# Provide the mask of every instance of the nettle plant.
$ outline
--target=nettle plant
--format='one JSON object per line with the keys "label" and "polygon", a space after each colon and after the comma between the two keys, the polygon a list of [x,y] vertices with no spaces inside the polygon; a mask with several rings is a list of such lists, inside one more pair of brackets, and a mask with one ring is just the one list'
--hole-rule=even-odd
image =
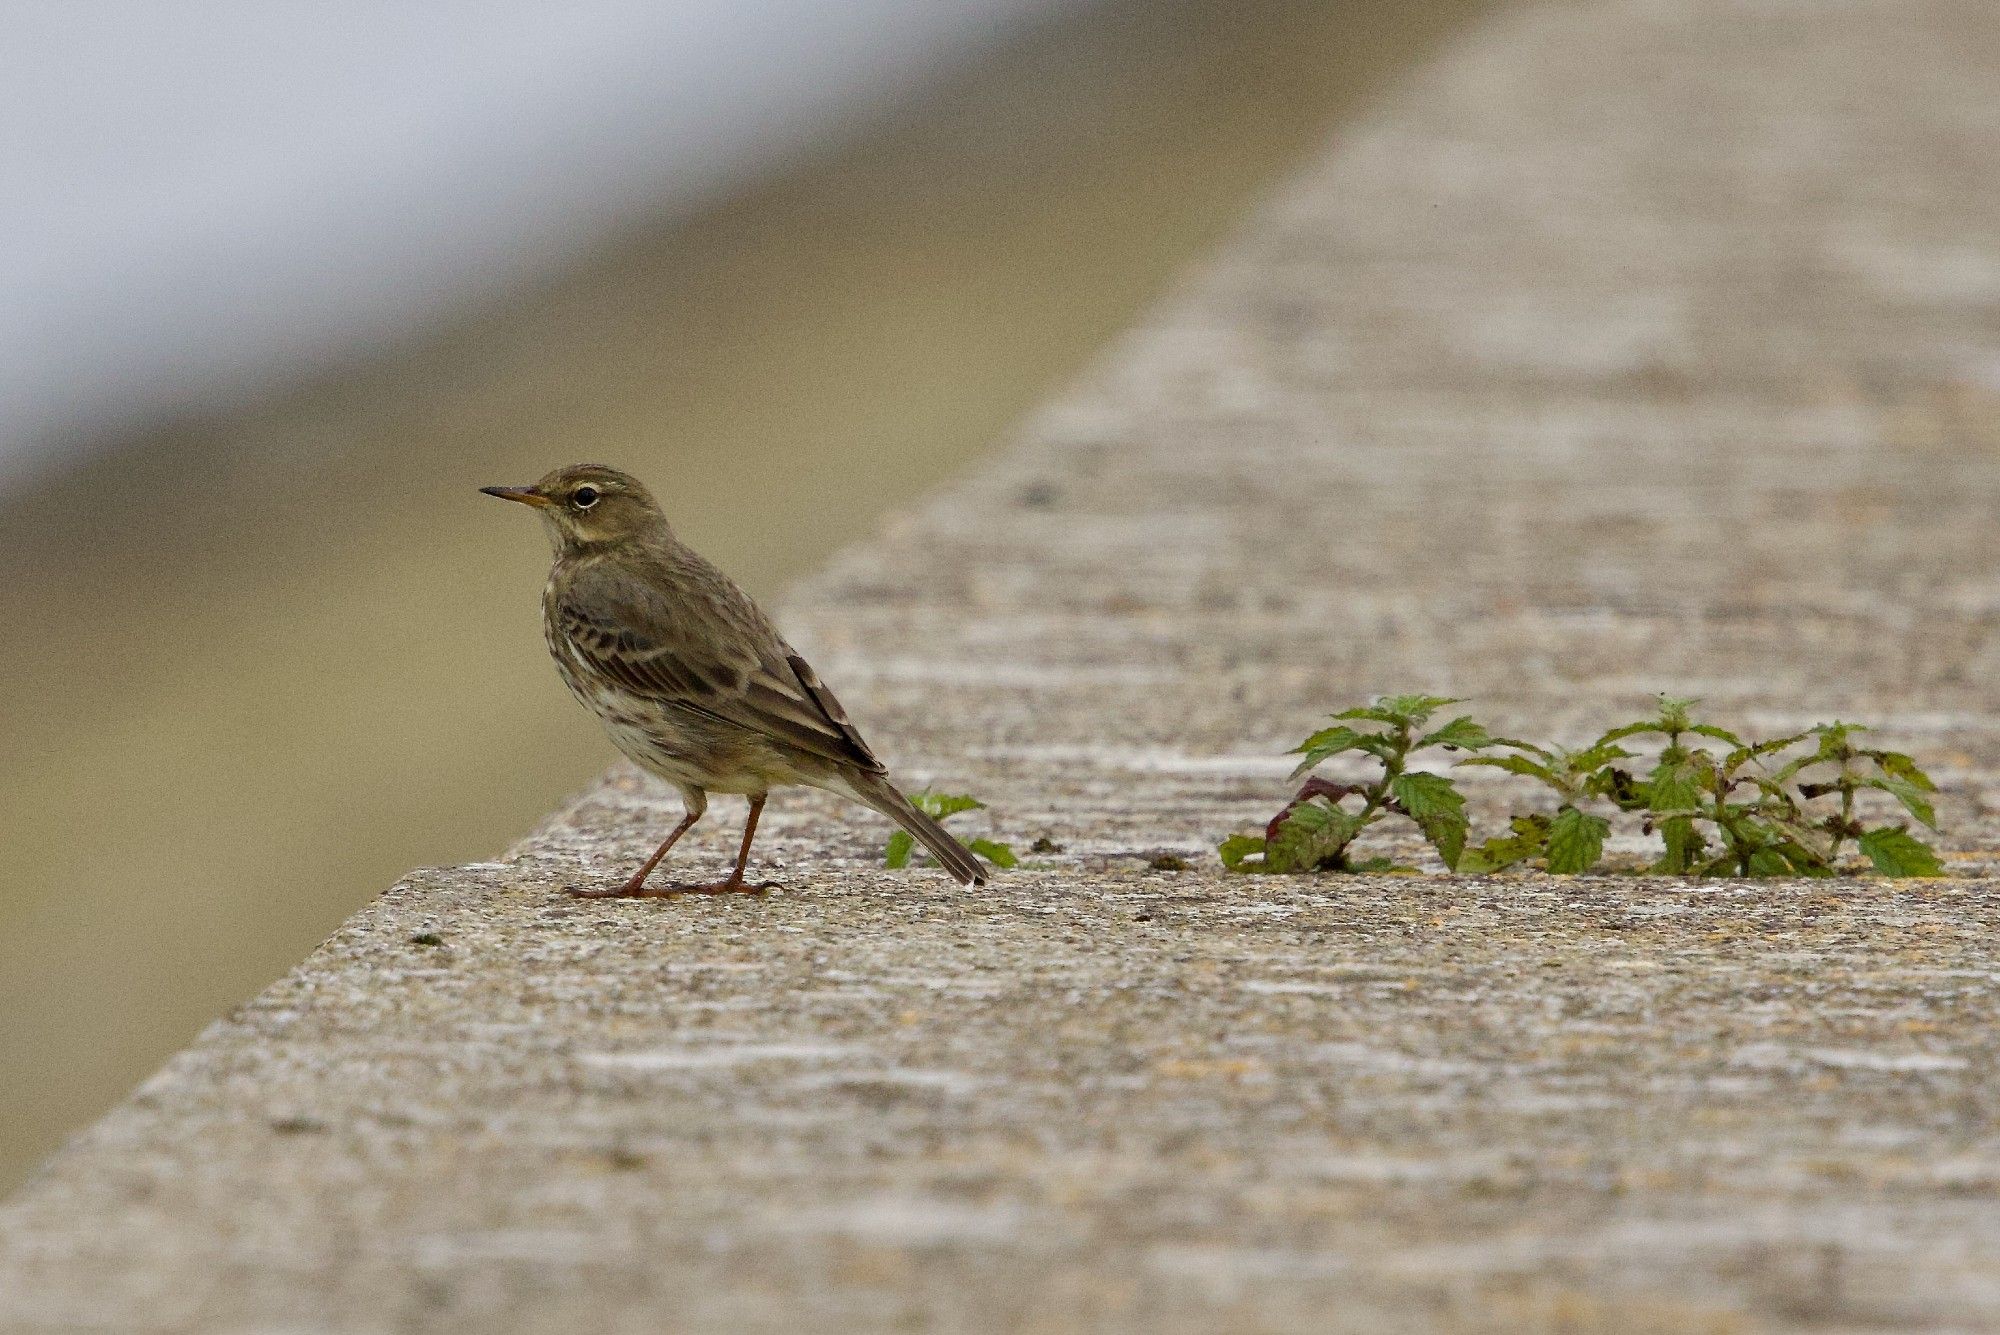
{"label": "nettle plant", "polygon": [[[1598,870],[1614,814],[1628,813],[1660,841],[1660,855],[1641,870],[1655,874],[1690,876],[1829,876],[1852,868],[1851,851],[1884,876],[1936,876],[1944,874],[1935,852],[1902,822],[1866,820],[1871,793],[1884,794],[1920,825],[1935,831],[1934,785],[1908,754],[1857,745],[1862,726],[1837,721],[1776,738],[1750,739],[1692,716],[1695,701],[1661,696],[1654,716],[1612,728],[1587,745],[1570,749],[1493,736],[1466,715],[1425,733],[1429,716],[1454,699],[1403,695],[1335,716],[1336,726],[1315,734],[1297,749],[1306,756],[1295,778],[1342,751],[1364,751],[1382,765],[1381,776],[1355,785],[1310,779],[1260,836],[1232,835],[1219,850],[1231,870],[1276,872],[1390,870],[1387,858],[1355,860],[1348,850],[1360,832],[1392,812],[1412,818],[1453,871],[1481,874],[1529,864],[1560,875]],[[1464,802],[1447,775],[1407,771],[1408,756],[1431,745],[1476,752],[1453,767],[1487,767],[1532,780],[1552,793],[1556,809],[1511,815],[1506,833],[1469,847]],[[1624,744],[1642,740],[1658,754],[1645,757]],[[1364,731],[1346,725],[1361,719],[1377,725]]]}
{"label": "nettle plant", "polygon": [[1937,787],[1907,753],[1854,746],[1852,737],[1866,726],[1836,722],[1816,727],[1800,738],[1814,740],[1815,750],[1788,762],[1777,771],[1779,781],[1796,780],[1809,769],[1823,777],[1797,783],[1797,792],[1806,799],[1837,798],[1838,808],[1819,819],[1818,826],[1828,836],[1826,863],[1836,866],[1844,843],[1852,839],[1858,851],[1879,871],[1891,876],[1941,876],[1945,872],[1932,848],[1910,833],[1906,824],[1868,826],[1856,817],[1856,798],[1864,789],[1887,793],[1913,818],[1933,832],[1939,828],[1931,796]]}
{"label": "nettle plant", "polygon": [[1469,831],[1463,797],[1448,776],[1407,768],[1412,757],[1427,750],[1478,751],[1505,744],[1467,716],[1458,716],[1433,729],[1427,726],[1438,710],[1457,701],[1447,697],[1407,695],[1389,697],[1333,715],[1334,725],[1315,733],[1293,750],[1304,757],[1290,776],[1297,781],[1334,756],[1355,751],[1370,756],[1380,770],[1361,783],[1338,783],[1312,776],[1260,835],[1236,834],[1218,847],[1224,864],[1232,871],[1258,873],[1408,871],[1385,856],[1356,859],[1352,848],[1366,829],[1395,815],[1412,821],[1449,867],[1457,869]]}

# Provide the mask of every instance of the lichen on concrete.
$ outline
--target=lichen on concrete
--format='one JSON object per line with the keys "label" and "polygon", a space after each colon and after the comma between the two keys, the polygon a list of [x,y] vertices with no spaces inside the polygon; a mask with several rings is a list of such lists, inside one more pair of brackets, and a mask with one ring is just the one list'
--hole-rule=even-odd
{"label": "lichen on concrete", "polygon": [[[286,978],[212,1028],[0,1210],[0,1328],[10,1330],[1523,1330],[1981,1329],[2000,1324],[2000,903],[1992,858],[2000,843],[2000,419],[1991,179],[2000,22],[1983,3],[1600,3],[1503,8],[1342,135],[1201,272],[990,465],[798,590],[782,619],[902,776],[986,797],[999,835],[1052,845],[981,893],[879,866],[880,821],[810,793],[774,800],[759,848],[789,888],[770,898],[580,904],[559,888],[625,871],[673,819],[671,797],[620,769],[496,862],[412,874]],[[1332,707],[1387,688],[1470,695],[1497,725],[1574,742],[1664,689],[1701,696],[1722,720],[1771,729],[1837,716],[1874,723],[1939,776],[1953,878],[1930,882],[1505,877],[1227,878],[1209,849],[1283,798],[1283,747]],[[733,831],[711,817],[684,859],[718,865]],[[1475,816],[1497,820],[1501,790],[1478,784]]]}

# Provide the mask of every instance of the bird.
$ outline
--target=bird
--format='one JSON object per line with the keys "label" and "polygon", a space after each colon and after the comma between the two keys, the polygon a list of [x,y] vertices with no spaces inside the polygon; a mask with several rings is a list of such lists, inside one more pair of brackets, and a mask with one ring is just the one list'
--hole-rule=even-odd
{"label": "bird", "polygon": [[[567,889],[582,898],[626,898],[763,891],[776,885],[746,881],[745,872],[761,811],[772,789],[803,785],[832,791],[884,814],[926,847],[944,869],[966,886],[985,885],[988,873],[976,857],[899,791],[836,697],[757,605],[722,571],[678,539],[659,503],[637,478],[601,464],[558,467],[531,486],[482,486],[481,492],[538,510],[555,553],[542,600],[544,636],[561,678],[629,760],[679,791],[684,817],[636,871],[618,887]],[[714,883],[648,886],[648,878],[705,811],[710,792],[745,795],[748,813],[733,870]]]}

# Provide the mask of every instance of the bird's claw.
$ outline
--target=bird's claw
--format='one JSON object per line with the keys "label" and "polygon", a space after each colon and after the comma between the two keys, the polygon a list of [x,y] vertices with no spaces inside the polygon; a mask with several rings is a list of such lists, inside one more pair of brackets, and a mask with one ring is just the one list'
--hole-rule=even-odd
{"label": "bird's claw", "polygon": [[745,894],[754,895],[780,888],[776,881],[752,882],[736,880],[726,880],[718,883],[691,885],[677,885],[668,887],[669,893],[685,893],[718,895],[729,894]]}
{"label": "bird's claw", "polygon": [[572,897],[591,899],[622,898],[660,898],[675,899],[687,894],[715,895],[734,894],[759,894],[781,888],[778,882],[725,881],[713,883],[694,883],[653,886],[622,884],[614,888],[581,888],[570,886],[563,887],[564,893]]}

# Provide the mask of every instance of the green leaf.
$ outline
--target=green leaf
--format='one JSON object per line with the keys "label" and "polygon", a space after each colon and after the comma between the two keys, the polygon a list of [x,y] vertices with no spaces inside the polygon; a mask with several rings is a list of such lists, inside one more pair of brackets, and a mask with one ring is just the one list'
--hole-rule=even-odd
{"label": "green leaf", "polygon": [[908,832],[898,829],[890,835],[884,850],[884,867],[891,869],[901,869],[907,867],[914,847],[914,840]]}
{"label": "green leaf", "polygon": [[1689,722],[1681,730],[1724,742],[1733,747],[1742,748],[1747,745],[1741,737],[1726,729],[1713,725]]}
{"label": "green leaf", "polygon": [[1655,720],[1643,720],[1619,726],[1606,731],[1592,744],[1593,748],[1608,745],[1630,737],[1649,734],[1663,734],[1666,730]]}
{"label": "green leaf", "polygon": [[1878,789],[1895,797],[1913,817],[1934,831],[1937,827],[1935,811],[1924,790],[1906,779],[1886,776],[1864,780],[1862,786]]}
{"label": "green leaf", "polygon": [[1718,796],[1726,796],[1730,782],[1715,757],[1705,750],[1692,750],[1684,753],[1696,787],[1701,792]]}
{"label": "green leaf", "polygon": [[1462,702],[1462,698],[1433,696],[1422,694],[1406,694],[1377,699],[1374,703],[1387,711],[1408,719],[1414,724],[1420,724],[1438,709],[1448,705]]}
{"label": "green leaf", "polygon": [[1446,866],[1455,870],[1465,842],[1469,823],[1463,812],[1464,800],[1447,776],[1422,772],[1409,772],[1397,776],[1390,784],[1390,793],[1417,824],[1439,853]]}
{"label": "green leaf", "polygon": [[1890,877],[1936,877],[1945,875],[1945,871],[1932,848],[1900,827],[1886,827],[1865,832],[1858,841],[1859,848],[1879,872]]}
{"label": "green leaf", "polygon": [[1697,768],[1691,761],[1682,759],[1664,759],[1654,768],[1647,785],[1647,809],[1656,814],[1693,811],[1699,809],[1701,797]]}
{"label": "green leaf", "polygon": [[1293,749],[1293,753],[1304,753],[1319,752],[1325,755],[1336,754],[1347,749],[1356,749],[1376,734],[1366,734],[1345,725],[1339,725],[1316,731]]}
{"label": "green leaf", "polygon": [[1579,751],[1559,753],[1559,761],[1574,776],[1596,771],[1618,760],[1632,758],[1632,753],[1614,744],[1601,741]]}
{"label": "green leaf", "polygon": [[925,792],[917,795],[913,802],[935,819],[942,820],[952,815],[971,810],[984,809],[985,804],[968,795],[958,794],[941,794]]}
{"label": "green leaf", "polygon": [[1751,760],[1780,752],[1814,735],[1808,731],[1756,742],[1747,742],[1740,745],[1726,757],[1723,763],[1725,769],[1732,771]]}
{"label": "green leaf", "polygon": [[1497,756],[1475,756],[1456,762],[1454,768],[1470,766],[1488,766],[1526,777],[1533,777],[1552,786],[1559,786],[1559,782],[1553,772],[1546,766],[1520,755],[1501,755]]}
{"label": "green leaf", "polygon": [[1421,726],[1439,707],[1462,702],[1456,698],[1411,694],[1377,698],[1368,705],[1347,710],[1333,715],[1335,721],[1354,720],[1371,720],[1394,725],[1414,727]]}
{"label": "green leaf", "polygon": [[1694,819],[1686,815],[1659,820],[1656,826],[1664,845],[1663,857],[1655,865],[1655,870],[1665,875],[1685,875],[1693,871],[1706,849],[1706,841]]}
{"label": "green leaf", "polygon": [[[1788,782],[1806,768],[1828,762],[1828,757],[1816,753],[1792,759],[1772,773],[1772,779],[1781,783]],[[1836,791],[1838,784],[1828,784],[1825,791]]]}
{"label": "green leaf", "polygon": [[1792,867],[1776,846],[1762,846],[1754,849],[1750,854],[1748,865],[1748,875],[1752,877],[1778,877],[1790,874]]}
{"label": "green leaf", "polygon": [[1423,736],[1411,747],[1412,751],[1433,745],[1466,750],[1477,750],[1504,743],[1505,739],[1494,738],[1482,725],[1475,722],[1470,715],[1461,715]]}
{"label": "green leaf", "polygon": [[970,841],[968,845],[971,851],[1002,869],[1012,869],[1018,865],[1018,860],[1009,844],[988,839],[978,838]]}
{"label": "green leaf", "polygon": [[1807,845],[1795,839],[1784,839],[1774,847],[1796,874],[1811,877],[1827,877],[1833,875],[1833,870],[1822,856]]}
{"label": "green leaf", "polygon": [[1261,836],[1246,834],[1236,834],[1225,838],[1218,846],[1218,853],[1226,869],[1233,872],[1247,873],[1269,870],[1263,865],[1266,852],[1266,840]]}
{"label": "green leaf", "polygon": [[1691,709],[1700,701],[1694,697],[1683,698],[1671,697],[1662,693],[1656,696],[1657,725],[1661,731],[1672,732],[1689,730]]}
{"label": "green leaf", "polygon": [[1382,758],[1391,745],[1388,738],[1380,734],[1363,732],[1344,726],[1335,726],[1315,733],[1294,749],[1294,753],[1302,753],[1304,758],[1290,775],[1295,780],[1330,757],[1351,750],[1361,750]]}
{"label": "green leaf", "polygon": [[1463,874],[1482,875],[1501,870],[1542,855],[1546,847],[1549,823],[1548,817],[1537,814],[1511,819],[1511,834],[1492,838],[1462,853],[1457,870]]}
{"label": "green leaf", "polygon": [[1853,734],[1869,730],[1865,725],[1851,724],[1836,720],[1829,723],[1815,725],[1808,733],[1820,739],[1819,755],[1825,759],[1839,759],[1842,751],[1848,748]]}
{"label": "green leaf", "polygon": [[1885,775],[1903,781],[1924,792],[1937,792],[1936,785],[1911,757],[1903,753],[1881,750],[1870,750],[1860,753],[1873,760]]}
{"label": "green leaf", "polygon": [[1280,828],[1277,839],[1271,841],[1266,852],[1266,866],[1272,871],[1309,871],[1338,866],[1343,862],[1345,849],[1369,822],[1331,803],[1314,800],[1295,806]]}
{"label": "green leaf", "polygon": [[1598,861],[1610,826],[1604,818],[1583,812],[1572,806],[1563,806],[1550,825],[1547,847],[1547,871],[1559,874],[1575,874],[1589,871]]}

